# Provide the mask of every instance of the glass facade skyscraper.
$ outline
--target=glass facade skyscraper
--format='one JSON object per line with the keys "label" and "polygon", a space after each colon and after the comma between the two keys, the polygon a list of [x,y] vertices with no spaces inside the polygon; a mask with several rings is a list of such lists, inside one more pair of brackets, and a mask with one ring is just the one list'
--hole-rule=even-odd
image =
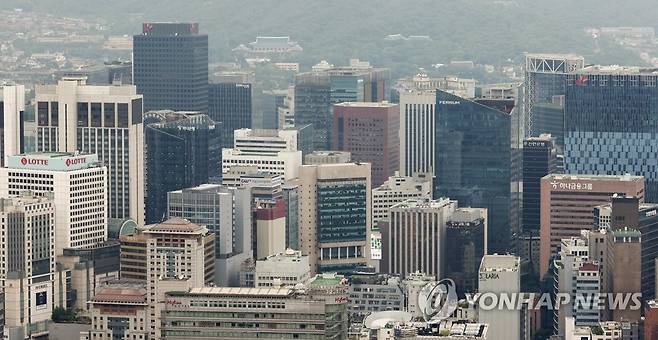
{"label": "glass facade skyscraper", "polygon": [[658,75],[651,70],[614,66],[609,67],[593,66],[567,77],[565,109],[565,172],[575,174],[640,175],[645,177],[645,197],[648,202],[658,202],[658,124]]}
{"label": "glass facade skyscraper", "polygon": [[531,137],[526,139],[523,143],[523,190],[522,231],[538,231],[540,227],[540,194],[541,178],[549,174],[553,174],[557,172],[557,157],[554,138],[550,135],[542,135],[539,137]]}
{"label": "glass facade skyscraper", "polygon": [[560,149],[563,145],[564,125],[564,100],[566,80],[567,75],[576,72],[584,67],[584,60],[583,56],[555,54],[526,54],[525,77],[524,106],[524,116],[527,121],[527,136],[538,136],[542,134],[550,134],[554,136]]}
{"label": "glass facade skyscraper", "polygon": [[133,37],[133,79],[139,94],[144,94],[144,109],[148,111],[153,110],[171,110],[208,112],[208,36],[204,34],[199,34],[199,27],[197,23],[143,23],[143,33]]}
{"label": "glass facade skyscraper", "polygon": [[252,89],[251,84],[245,83],[211,83],[209,86],[209,93],[208,97],[209,103],[209,109],[208,114],[210,118],[221,126],[222,148],[232,148],[234,140],[234,130],[252,127]]}
{"label": "glass facade skyscraper", "polygon": [[[461,206],[488,208],[489,248],[492,252],[504,252],[508,250],[511,236],[510,220],[511,204],[511,116],[509,112],[501,111],[495,108],[453,95],[437,89],[436,108],[435,180],[433,197],[447,197],[459,201]],[[494,105],[498,107],[510,107],[507,105]]]}
{"label": "glass facade skyscraper", "polygon": [[207,115],[198,113],[165,111],[148,113],[148,121],[160,116],[160,122],[148,124],[145,129],[145,135],[147,155],[146,185],[147,197],[147,203],[145,207],[147,224],[159,223],[166,217],[167,209],[167,192],[196,186],[205,183],[217,181],[221,175],[221,157],[220,132],[216,125]]}

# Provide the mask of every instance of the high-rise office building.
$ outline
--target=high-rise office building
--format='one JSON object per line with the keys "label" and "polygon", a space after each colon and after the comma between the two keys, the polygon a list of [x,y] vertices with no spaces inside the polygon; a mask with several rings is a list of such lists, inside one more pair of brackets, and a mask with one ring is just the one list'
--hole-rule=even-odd
{"label": "high-rise office building", "polygon": [[344,163],[336,164],[304,165],[300,167],[299,178],[299,241],[300,249],[304,255],[308,255],[312,274],[322,272],[349,272],[357,267],[370,264],[371,200],[370,167],[368,163]]}
{"label": "high-rise office building", "polygon": [[[619,195],[612,198],[610,203],[596,207],[594,210],[594,215],[595,225],[600,228],[606,228],[611,230],[615,230],[627,228],[637,230],[641,233],[641,255],[636,257],[634,261],[639,262],[641,266],[641,270],[640,287],[643,300],[646,301],[655,298],[656,278],[656,273],[655,260],[658,255],[658,213],[658,205],[651,203],[642,203],[638,197]],[[640,261],[636,260],[640,257]]]}
{"label": "high-rise office building", "polygon": [[379,103],[353,102],[344,102],[333,106],[333,117],[332,150],[347,151],[351,153],[351,161],[356,162],[371,162],[372,176],[372,186],[376,187],[382,184],[399,169],[399,110],[397,105],[385,102]]}
{"label": "high-rise office building", "polygon": [[157,111],[148,113],[149,121],[159,118],[161,122],[146,124],[145,131],[147,170],[146,182],[147,202],[145,207],[146,213],[146,223],[156,223],[162,221],[166,215],[166,204],[167,192],[195,186],[206,183],[219,180],[221,171],[220,166],[221,160],[220,132],[218,127],[207,115],[194,112]]}
{"label": "high-rise office building", "polygon": [[274,201],[282,196],[282,187],[283,181],[281,175],[259,171],[257,166],[252,165],[250,166],[232,166],[229,171],[223,174],[222,181],[222,185],[226,187],[237,188],[246,188],[251,190],[252,197],[256,200]]}
{"label": "high-rise office building", "polygon": [[[479,269],[479,277],[478,288],[480,293],[493,293],[498,295],[520,293],[520,258],[510,255],[485,255],[482,259]],[[521,340],[521,311],[515,308],[500,310],[495,308],[491,310],[479,309],[478,314],[480,323],[489,324],[487,338],[494,339],[500,339]]]}
{"label": "high-rise office building", "polygon": [[391,77],[388,69],[373,68],[369,63],[351,59],[349,66],[340,67],[316,68],[313,72],[297,74],[295,78],[295,87],[294,100],[295,116],[294,120],[296,126],[309,124],[313,124],[313,151],[320,150],[329,150],[332,142],[332,105],[344,102],[380,102],[385,100],[386,82]]}
{"label": "high-rise office building", "polygon": [[401,103],[403,94],[415,91],[427,91],[433,93],[438,89],[454,94],[460,97],[470,99],[475,97],[477,88],[475,79],[460,78],[453,76],[448,76],[430,77],[426,72],[422,71],[413,76],[400,79],[392,86],[391,97],[391,102]]}
{"label": "high-rise office building", "polygon": [[304,164],[307,165],[333,164],[349,163],[351,159],[351,155],[349,152],[339,151],[315,151],[311,153],[304,155]]}
{"label": "high-rise office building", "polygon": [[440,279],[444,277],[446,234],[446,225],[457,207],[457,202],[446,198],[441,198],[437,200],[421,199],[411,199],[390,208],[389,224],[384,226],[381,230],[382,236],[383,259],[382,264],[383,272],[397,274],[404,278],[415,272],[422,272]]}
{"label": "high-rise office building", "polygon": [[644,176],[646,180],[646,199],[650,202],[658,202],[658,160],[655,156],[658,149],[658,90],[656,86],[658,75],[651,69],[614,66],[607,67],[593,66],[581,70],[567,77],[565,111],[565,164],[567,173],[582,174],[611,174],[619,175],[628,174]]}
{"label": "high-rise office building", "polygon": [[523,141],[523,171],[522,169],[523,189],[522,232],[539,230],[540,222],[540,186],[541,178],[547,175],[557,173],[557,156],[554,138],[550,135],[543,134],[538,137],[530,137]]}
{"label": "high-rise office building", "polygon": [[286,240],[286,248],[295,249],[300,249],[299,242],[299,216],[298,212],[299,206],[299,186],[297,181],[289,181],[282,186],[282,191],[286,209],[286,226],[285,230]]}
{"label": "high-rise office building", "polygon": [[238,149],[246,153],[258,153],[270,155],[275,155],[280,151],[295,151],[299,150],[298,145],[298,131],[294,129],[245,129],[236,129],[234,132],[234,140],[232,148]]}
{"label": "high-rise office building", "polygon": [[441,251],[445,254],[445,260],[444,277],[451,278],[456,284],[459,293],[476,292],[478,288],[478,271],[482,258],[487,252],[487,213],[486,209],[476,208],[457,208],[449,218],[446,223],[445,240],[445,249]]}
{"label": "high-rise office building", "polygon": [[564,96],[566,92],[566,81],[567,75],[576,72],[584,67],[584,58],[576,55],[548,54],[527,54],[525,66],[524,116],[527,120],[526,136],[536,136],[545,133],[555,136],[559,150],[563,148],[564,128]]}
{"label": "high-rise office building", "polygon": [[25,151],[24,134],[24,124],[25,98],[25,87],[22,85],[5,85],[0,87],[0,165],[5,166],[7,156],[23,153]]}
{"label": "high-rise office building", "polygon": [[313,133],[313,151],[318,150],[328,150],[331,142],[332,111],[331,102],[331,94],[330,79],[328,75],[317,73],[304,73],[296,75],[295,80],[294,107],[295,105],[295,125],[302,125],[311,124]]}
{"label": "high-rise office building", "polygon": [[373,228],[376,228],[379,221],[388,220],[389,216],[389,209],[396,204],[401,203],[409,199],[420,198],[431,198],[432,190],[432,185],[431,178],[420,176],[400,176],[398,172],[393,176],[389,177],[385,183],[378,187],[372,190],[372,210]]}
{"label": "high-rise office building", "polygon": [[[611,261],[608,262],[611,285],[611,291],[615,293],[632,294],[641,292],[641,282],[642,262],[636,260],[641,257],[642,242],[641,240],[642,236],[639,230],[624,227],[624,228],[611,231],[611,239],[612,250],[610,255]],[[617,321],[627,320],[636,321],[640,321],[641,313],[640,309],[634,310],[630,308],[620,309],[616,308],[612,310],[612,320]]]}
{"label": "high-rise office building", "polygon": [[1,252],[0,261],[0,279],[5,296],[4,307],[5,328],[22,327],[29,336],[39,323],[45,323],[49,321],[53,310],[57,304],[56,295],[55,230],[55,208],[52,194],[48,197],[39,197],[28,191],[23,191],[17,196],[4,196],[0,200],[0,230],[4,236],[0,245]]}
{"label": "high-rise office building", "polygon": [[434,150],[435,144],[436,121],[435,118],[436,92],[427,90],[425,91],[414,91],[400,94],[400,130],[399,134],[400,142],[400,171],[403,176],[411,176],[417,173],[434,173],[435,165],[435,154]]}
{"label": "high-rise office building", "polygon": [[111,86],[87,86],[84,78],[65,78],[56,85],[36,85],[37,151],[50,152],[80,152],[97,154],[100,161],[107,167],[108,199],[107,209],[109,218],[118,219],[132,218],[139,223],[144,222],[144,149],[142,96],[137,94],[135,87],[131,85]]}
{"label": "high-rise office building", "polygon": [[144,23],[142,33],[133,37],[133,73],[134,83],[137,87],[137,92],[144,95],[144,109],[148,111],[157,110],[193,111],[208,112],[208,35],[199,33],[199,23]]}
{"label": "high-rise office building", "polygon": [[252,86],[248,83],[210,83],[208,93],[208,114],[212,120],[220,124],[221,128],[222,148],[232,148],[234,139],[234,131],[239,129],[252,128]]}
{"label": "high-rise office building", "polygon": [[462,205],[488,209],[489,249],[493,252],[504,252],[509,249],[511,238],[512,205],[511,200],[512,167],[511,154],[511,119],[509,111],[514,107],[514,100],[497,101],[493,100],[482,103],[461,98],[437,89],[436,108],[436,142],[435,147],[436,161],[433,197],[449,197],[458,201]]}
{"label": "high-rise office building", "polygon": [[550,258],[557,254],[559,245],[562,239],[579,236],[582,229],[592,229],[594,220],[593,211],[594,207],[608,203],[615,194],[638,197],[642,203],[644,199],[644,178],[639,176],[572,175],[559,175],[555,174],[546,176],[541,179],[540,228],[540,273],[541,277],[548,271]]}
{"label": "high-rise office building", "polygon": [[222,173],[225,174],[229,173],[233,167],[256,166],[259,172],[268,172],[273,175],[280,175],[284,180],[288,180],[298,177],[299,167],[302,162],[302,152],[297,149],[298,131],[294,130],[248,129],[240,129],[234,137],[235,148],[225,148],[222,152]]}
{"label": "high-rise office building", "polygon": [[164,280],[187,280],[187,284],[191,287],[201,287],[214,281],[215,273],[215,234],[211,232],[204,226],[198,225],[183,219],[173,218],[158,224],[150,225],[142,231],[146,239],[146,253],[148,261],[146,268],[147,278],[147,299],[149,306],[149,314],[147,318],[150,322],[150,338],[160,338],[160,308],[156,305],[161,302],[160,283]]}
{"label": "high-rise office building", "polygon": [[575,236],[561,240],[555,270],[555,292],[569,294],[571,298],[570,301],[564,303],[554,310],[553,333],[564,336],[566,330],[565,320],[570,317],[574,318],[576,326],[596,326],[601,320],[601,313],[605,303],[599,293],[604,293],[602,287],[603,281],[601,264],[597,261],[591,259],[589,250],[588,239]]}
{"label": "high-rise office building", "polygon": [[107,168],[99,163],[98,156],[91,154],[35,153],[31,154],[16,155],[8,157],[7,167],[0,169],[0,197],[8,197],[12,195],[17,195],[23,190],[32,190],[36,195],[54,194],[56,227],[55,234],[56,239],[55,248],[56,255],[61,255],[64,248],[85,248],[102,242],[107,239]]}
{"label": "high-rise office building", "polygon": [[169,192],[167,195],[167,219],[178,218],[189,220],[190,222],[206,226],[209,230],[215,234],[215,254],[217,258],[230,256],[234,253],[235,239],[234,234],[235,230],[234,211],[234,202],[233,191],[215,184],[202,184],[202,185]]}
{"label": "high-rise office building", "polygon": [[255,232],[254,239],[255,243],[253,247],[254,251],[254,255],[256,259],[262,259],[275,254],[280,253],[286,250],[286,210],[285,201],[281,197],[274,200],[255,200],[254,215]]}

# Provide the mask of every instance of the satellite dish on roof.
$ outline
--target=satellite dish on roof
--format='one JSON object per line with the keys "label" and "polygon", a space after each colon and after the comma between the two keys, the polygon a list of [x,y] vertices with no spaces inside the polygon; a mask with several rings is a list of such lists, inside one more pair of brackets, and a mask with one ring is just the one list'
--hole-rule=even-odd
{"label": "satellite dish on roof", "polygon": [[412,321],[412,314],[407,312],[401,311],[384,311],[373,313],[367,316],[364,321],[364,326],[371,330],[375,330],[380,329],[384,327],[389,323],[406,323]]}

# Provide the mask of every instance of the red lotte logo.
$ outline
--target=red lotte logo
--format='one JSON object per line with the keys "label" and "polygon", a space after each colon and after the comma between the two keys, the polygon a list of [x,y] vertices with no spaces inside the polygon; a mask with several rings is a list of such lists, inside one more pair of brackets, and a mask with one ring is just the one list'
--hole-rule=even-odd
{"label": "red lotte logo", "polygon": [[22,157],[20,161],[22,165],[48,165],[48,160],[46,159],[39,159]]}
{"label": "red lotte logo", "polygon": [[72,159],[70,158],[65,161],[67,167],[73,165],[86,163],[86,158],[78,158]]}

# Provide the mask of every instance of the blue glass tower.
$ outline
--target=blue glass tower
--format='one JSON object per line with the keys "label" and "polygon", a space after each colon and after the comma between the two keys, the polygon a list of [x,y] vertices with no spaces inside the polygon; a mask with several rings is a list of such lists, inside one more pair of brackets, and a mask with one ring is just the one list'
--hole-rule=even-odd
{"label": "blue glass tower", "polygon": [[167,209],[167,192],[173,191],[219,180],[221,173],[221,133],[219,127],[205,114],[188,112],[157,111],[148,113],[148,118],[144,121],[153,121],[160,117],[160,122],[148,124],[145,129],[145,136],[147,155],[146,187],[147,195],[145,210],[147,224],[159,223],[166,217]]}
{"label": "blue glass tower", "polygon": [[509,250],[511,235],[510,219],[511,203],[511,116],[509,112],[513,106],[513,100],[488,100],[482,103],[462,98],[437,89],[436,108],[436,141],[435,148],[436,158],[434,189],[434,197],[447,197],[458,201],[460,206],[483,208],[488,208],[488,243],[490,252],[504,252]]}
{"label": "blue glass tower", "polygon": [[565,105],[565,169],[567,173],[579,174],[640,175],[645,177],[645,199],[649,202],[658,202],[658,86],[658,74],[655,69],[646,69],[613,66],[609,67],[593,66],[567,77]]}

